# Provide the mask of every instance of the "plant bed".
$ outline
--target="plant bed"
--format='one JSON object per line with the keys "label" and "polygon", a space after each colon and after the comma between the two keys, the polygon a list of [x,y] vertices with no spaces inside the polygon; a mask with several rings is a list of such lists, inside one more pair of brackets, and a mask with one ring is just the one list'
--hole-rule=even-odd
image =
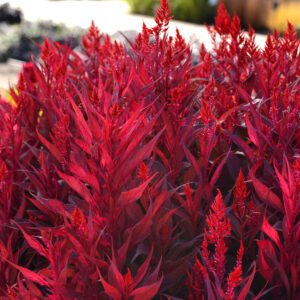
{"label": "plant bed", "polygon": [[152,29],[145,26],[128,48],[103,34],[92,24],[83,40],[81,53],[75,52],[67,46],[45,40],[41,50],[40,58],[25,64],[17,86],[10,91],[10,98],[2,100],[0,109],[0,172],[0,291],[1,299],[219,299],[300,299],[300,121],[299,40],[293,27],[289,24],[284,36],[269,35],[264,49],[256,48],[254,31],[243,32],[238,17],[231,18],[221,4],[214,26],[209,28],[215,48],[212,53],[200,46],[198,64],[192,65],[192,50],[178,31],[175,37],[168,37],[168,25],[171,18],[168,1],[162,0],[155,17],[156,25]]}

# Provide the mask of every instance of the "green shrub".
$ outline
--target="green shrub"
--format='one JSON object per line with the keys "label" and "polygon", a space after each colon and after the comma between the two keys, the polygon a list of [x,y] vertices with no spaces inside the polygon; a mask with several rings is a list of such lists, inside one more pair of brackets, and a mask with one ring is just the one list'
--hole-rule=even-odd
{"label": "green shrub", "polygon": [[[208,22],[209,24],[212,20],[214,15],[214,7],[210,5],[208,0],[171,0],[170,4],[174,18],[179,20],[197,23]],[[134,13],[150,15],[153,15],[157,6],[159,2],[158,0],[127,0],[131,7],[131,11]]]}
{"label": "green shrub", "polygon": [[139,14],[153,15],[156,4],[157,6],[158,1],[156,0],[142,0],[144,1],[136,0],[127,0],[130,6],[131,12]]}

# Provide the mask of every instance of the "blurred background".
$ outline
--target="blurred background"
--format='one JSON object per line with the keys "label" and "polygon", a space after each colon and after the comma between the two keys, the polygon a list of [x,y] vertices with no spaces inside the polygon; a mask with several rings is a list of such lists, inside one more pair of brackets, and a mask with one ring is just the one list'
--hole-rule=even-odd
{"label": "blurred background", "polygon": [[[276,29],[281,32],[285,29],[287,20],[300,27],[300,0],[222,0],[231,14],[236,14],[240,16],[243,25],[245,28],[249,24],[258,31],[264,32]],[[220,1],[218,0],[170,0],[171,5],[174,18],[179,20],[203,24],[204,23],[210,24],[213,22],[216,12],[216,8]],[[133,13],[152,15],[160,0],[127,0]]]}
{"label": "blurred background", "polygon": [[[125,41],[119,31],[123,31],[129,39],[134,39],[136,34],[141,28],[143,21],[149,26],[153,26],[153,19],[149,16],[153,16],[161,0],[0,0],[0,91],[15,83],[17,79],[17,75],[23,63],[31,60],[32,55],[39,56],[39,45],[46,36],[52,41],[66,42],[75,49],[79,47],[82,35],[93,19],[102,32],[107,33],[117,40]],[[231,14],[236,14],[240,16],[242,24],[246,29],[249,23],[259,33],[264,34],[256,38],[263,43],[266,32],[275,30],[283,33],[288,19],[300,31],[300,0],[222,0]],[[220,0],[169,0],[174,18],[170,25],[171,35],[177,26],[185,38],[195,47],[201,43],[210,48],[210,38],[204,25],[213,23]]]}

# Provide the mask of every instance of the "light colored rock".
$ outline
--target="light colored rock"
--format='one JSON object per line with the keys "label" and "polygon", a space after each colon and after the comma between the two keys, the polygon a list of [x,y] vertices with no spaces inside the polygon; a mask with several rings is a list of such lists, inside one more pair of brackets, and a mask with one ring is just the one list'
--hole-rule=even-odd
{"label": "light colored rock", "polygon": [[10,85],[14,85],[16,83],[18,79],[18,75],[22,67],[22,63],[21,62],[10,59],[7,63],[0,63],[0,88],[3,89],[8,89]]}

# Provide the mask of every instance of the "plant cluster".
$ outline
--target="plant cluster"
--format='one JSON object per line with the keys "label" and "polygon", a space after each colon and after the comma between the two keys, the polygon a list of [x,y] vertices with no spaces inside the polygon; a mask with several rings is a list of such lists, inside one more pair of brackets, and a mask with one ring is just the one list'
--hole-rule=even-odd
{"label": "plant cluster", "polygon": [[67,46],[45,40],[39,60],[25,64],[16,88],[11,89],[12,100],[0,102],[0,299],[129,299],[300,299],[300,69],[299,40],[291,24],[282,38],[276,33],[268,36],[264,50],[256,47],[254,30],[242,31],[238,17],[231,18],[221,4],[214,26],[209,28],[215,48],[210,54],[203,45],[199,51],[199,62],[193,66],[191,49],[177,30],[175,37],[168,36],[168,25],[171,18],[168,1],[162,0],[155,17],[156,26],[149,28],[145,26],[128,48],[103,34],[92,24],[82,41],[83,53],[74,52]]}

